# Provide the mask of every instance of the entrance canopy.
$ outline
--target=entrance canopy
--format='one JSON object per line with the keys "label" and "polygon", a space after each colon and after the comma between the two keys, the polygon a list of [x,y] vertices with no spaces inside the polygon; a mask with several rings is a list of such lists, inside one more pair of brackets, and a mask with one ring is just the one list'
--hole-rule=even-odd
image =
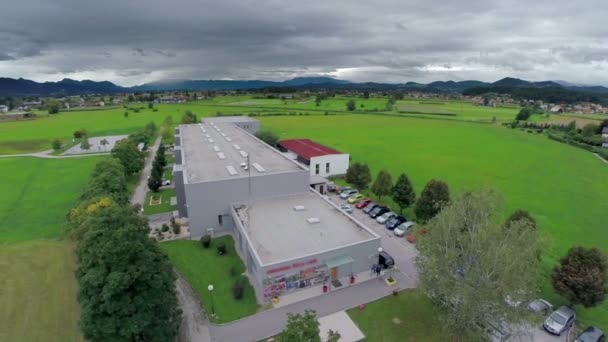
{"label": "entrance canopy", "polygon": [[352,263],[354,260],[352,257],[348,256],[340,256],[328,260],[327,259],[326,264],[329,269],[336,267]]}

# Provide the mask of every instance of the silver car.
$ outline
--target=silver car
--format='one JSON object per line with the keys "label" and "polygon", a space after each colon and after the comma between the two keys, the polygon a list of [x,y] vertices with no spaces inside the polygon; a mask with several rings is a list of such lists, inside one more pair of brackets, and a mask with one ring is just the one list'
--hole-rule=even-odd
{"label": "silver car", "polygon": [[397,214],[391,211],[385,213],[380,216],[376,218],[376,221],[381,224],[384,224],[386,221],[395,216],[397,216]]}
{"label": "silver car", "polygon": [[393,230],[394,235],[400,237],[402,237],[406,235],[412,229],[415,224],[414,222],[410,221],[406,222],[405,222],[398,226]]}
{"label": "silver car", "polygon": [[573,326],[576,319],[576,314],[570,307],[562,306],[546,318],[543,324],[544,329],[548,332],[552,334],[559,335],[568,329]]}
{"label": "silver car", "polygon": [[350,205],[346,204],[342,204],[341,206],[340,204],[340,209],[348,213],[352,213],[353,211],[353,207]]}
{"label": "silver car", "polygon": [[350,197],[358,194],[358,191],[353,189],[351,189],[342,192],[339,197],[342,199],[347,199]]}

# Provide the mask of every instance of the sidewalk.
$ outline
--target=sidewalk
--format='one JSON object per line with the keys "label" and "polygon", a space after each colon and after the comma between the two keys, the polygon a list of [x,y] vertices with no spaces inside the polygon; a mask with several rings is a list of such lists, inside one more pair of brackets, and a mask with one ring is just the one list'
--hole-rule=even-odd
{"label": "sidewalk", "polygon": [[[371,280],[307,300],[257,314],[232,323],[220,326],[211,324],[209,327],[213,341],[220,342],[246,342],[257,341],[277,334],[284,328],[287,318],[287,313],[302,313],[308,309],[315,310],[318,317],[322,317],[363,304],[376,300],[391,294],[395,287],[388,287],[383,280]],[[398,289],[415,288],[415,281],[400,272],[395,272],[393,276],[398,280]]]}
{"label": "sidewalk", "polygon": [[148,190],[147,183],[147,179],[151,172],[153,160],[161,141],[161,136],[159,135],[153,145],[148,148],[149,154],[148,158],[146,159],[144,167],[140,175],[140,178],[131,198],[131,204],[140,204],[143,208],[146,195]]}

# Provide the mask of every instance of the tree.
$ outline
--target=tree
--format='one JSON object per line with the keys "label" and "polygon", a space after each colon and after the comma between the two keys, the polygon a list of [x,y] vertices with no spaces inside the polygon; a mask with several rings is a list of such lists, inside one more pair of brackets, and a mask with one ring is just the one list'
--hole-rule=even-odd
{"label": "tree", "polygon": [[104,138],[104,140],[103,138],[100,142],[100,144],[105,150],[105,146],[106,146],[110,144],[108,140]]}
{"label": "tree", "polygon": [[400,208],[400,213],[405,208],[415,203],[415,199],[416,195],[413,186],[410,181],[408,177],[404,172],[399,177],[392,190],[392,197],[394,201],[398,204]]}
{"label": "tree", "polygon": [[536,222],[534,218],[528,212],[524,210],[519,209],[515,211],[506,219],[505,226],[507,228],[511,228],[512,224],[517,221],[523,221],[530,227],[535,229],[536,227]]}
{"label": "tree", "polygon": [[378,196],[381,201],[382,196],[391,194],[392,187],[393,185],[391,176],[389,172],[385,170],[381,170],[378,174],[372,186],[371,191]]}
{"label": "tree", "polygon": [[148,102],[148,107],[149,109],[153,109],[154,107],[154,103],[152,102]]}
{"label": "tree", "polygon": [[598,127],[597,134],[602,134],[602,130],[605,128],[608,128],[608,119],[604,119],[600,124]]}
{"label": "tree", "polygon": [[57,151],[61,149],[62,147],[62,141],[59,139],[54,139],[52,142],[52,146],[53,150]]}
{"label": "tree", "polygon": [[124,117],[127,118],[128,118],[129,113],[127,112],[129,111],[125,111],[124,113]]}
{"label": "tree", "polygon": [[285,328],[278,337],[278,342],[321,342],[319,324],[315,311],[311,310],[306,310],[304,314],[288,314],[287,324]]}
{"label": "tree", "polygon": [[153,171],[150,177],[147,181],[147,185],[150,190],[154,192],[158,192],[160,187],[162,186],[162,179],[154,172]]}
{"label": "tree", "polygon": [[596,134],[599,129],[599,125],[591,123],[585,125],[582,130],[582,135],[586,137],[590,137]]}
{"label": "tree", "polygon": [[275,147],[278,145],[279,140],[278,136],[271,131],[267,130],[262,130],[258,132],[257,137],[264,142],[269,145]]}
{"label": "tree", "polygon": [[144,164],[144,160],[143,155],[139,150],[135,144],[135,143],[128,139],[124,139],[116,143],[114,147],[111,152],[112,156],[118,159],[124,167],[126,175],[137,173],[143,168]]}
{"label": "tree", "polygon": [[[464,194],[442,210],[427,224],[427,234],[417,241],[419,255],[416,260],[420,278],[420,288],[435,302],[442,308],[444,325],[452,329],[467,329],[476,323],[483,324],[499,321],[511,327],[523,326],[530,318],[526,303],[534,297],[539,279],[541,260],[536,256],[540,253],[542,245],[536,230],[520,228],[505,230],[495,218],[502,204],[500,197],[495,191],[483,190],[478,192]],[[518,226],[521,220],[513,223]]]}
{"label": "tree", "polygon": [[365,99],[369,99],[370,97],[370,95],[369,90],[368,92],[367,90],[363,92],[363,98]]}
{"label": "tree", "polygon": [[182,117],[181,122],[183,124],[190,124],[197,123],[198,121],[196,114],[189,110],[187,110]]}
{"label": "tree", "polygon": [[568,252],[560,261],[560,265],[554,268],[552,275],[552,284],[557,293],[569,300],[570,305],[581,304],[585,307],[592,307],[597,305],[605,299],[608,292],[608,260],[598,248],[573,247]]}
{"label": "tree", "polygon": [[81,141],[80,148],[84,150],[89,150],[91,147],[91,145],[87,137],[85,135]]}
{"label": "tree", "polygon": [[367,189],[372,179],[371,174],[369,167],[365,164],[356,162],[348,168],[345,176],[345,180],[349,183],[353,185],[361,191]]}
{"label": "tree", "polygon": [[315,103],[317,107],[319,107],[321,103],[322,99],[322,95],[321,94],[317,94],[315,98]]}
{"label": "tree", "polygon": [[76,274],[79,285],[78,299],[81,307],[80,326],[85,338],[90,341],[174,341],[180,322],[181,314],[179,310],[175,290],[176,277],[167,256],[160,250],[157,243],[147,237],[148,228],[145,218],[138,215],[129,207],[113,205],[99,210],[85,220],[86,232],[77,247],[78,267]]}
{"label": "tree", "polygon": [[338,331],[334,331],[330,329],[328,332],[328,336],[327,337],[326,342],[338,342],[341,337],[341,336]]}
{"label": "tree", "polygon": [[108,197],[114,202],[121,205],[127,204],[129,199],[129,193],[128,191],[124,168],[118,159],[112,158],[100,161],[96,164],[89,181],[81,197],[82,200],[91,199],[97,197]]}
{"label": "tree", "polygon": [[56,100],[49,100],[46,104],[48,114],[55,114],[59,113],[60,107],[59,102]]}
{"label": "tree", "polygon": [[73,136],[75,139],[79,139],[85,136],[88,136],[88,131],[84,128],[82,128],[75,131],[74,130]]}
{"label": "tree", "polygon": [[519,121],[527,121],[530,117],[532,114],[532,112],[530,108],[526,106],[520,110],[515,119]]}
{"label": "tree", "polygon": [[449,189],[448,185],[443,181],[433,179],[427,183],[421,194],[421,195],[416,204],[415,212],[418,219],[423,221],[427,221],[436,215],[440,211],[442,207],[448,204],[450,200]]}
{"label": "tree", "polygon": [[352,100],[347,101],[346,106],[347,110],[350,111],[354,111],[356,108],[356,104],[355,100],[351,99]]}

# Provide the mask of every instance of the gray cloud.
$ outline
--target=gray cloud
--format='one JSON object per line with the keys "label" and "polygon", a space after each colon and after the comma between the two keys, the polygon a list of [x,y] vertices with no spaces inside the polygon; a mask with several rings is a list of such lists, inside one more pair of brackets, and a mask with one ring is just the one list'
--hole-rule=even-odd
{"label": "gray cloud", "polygon": [[0,76],[25,77],[40,80],[55,80],[63,77],[105,79],[128,85],[166,78],[228,79],[283,79],[297,76],[323,74],[359,81],[393,82],[476,79],[491,81],[507,76],[520,77],[533,80],[560,79],[583,83],[607,84],[608,26],[603,25],[608,6],[605,0],[586,0],[584,4],[549,1],[497,0],[410,1],[388,0],[360,3],[345,0],[327,1],[312,0],[295,5],[276,0],[244,1],[179,0],[175,1],[143,0],[93,2],[74,0],[23,0],[6,3],[0,13]]}

